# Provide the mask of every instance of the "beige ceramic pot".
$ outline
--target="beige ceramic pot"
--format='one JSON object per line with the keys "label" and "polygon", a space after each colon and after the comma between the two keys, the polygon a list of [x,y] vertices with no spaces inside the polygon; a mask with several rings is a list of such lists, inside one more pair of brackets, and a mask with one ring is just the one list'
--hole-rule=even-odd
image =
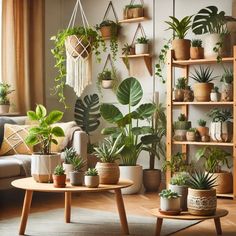
{"label": "beige ceramic pot", "polygon": [[195,132],[187,131],[186,133],[186,137],[187,141],[196,141],[196,133]]}
{"label": "beige ceramic pot", "polygon": [[99,177],[98,175],[96,176],[85,176],[84,179],[85,186],[89,188],[95,188],[99,186]]}
{"label": "beige ceramic pot", "polygon": [[63,169],[65,170],[66,178],[67,180],[71,179],[69,177],[69,172],[71,172],[75,169],[74,168],[72,164],[67,164],[63,163]]}
{"label": "beige ceramic pot", "polygon": [[168,198],[160,197],[160,209],[163,211],[180,211],[180,197],[176,198]]}
{"label": "beige ceramic pot", "polygon": [[10,105],[0,105],[0,114],[5,114],[9,113]]}
{"label": "beige ceramic pot", "polygon": [[191,47],[190,50],[190,57],[192,60],[203,59],[204,57],[204,48],[200,47]]}
{"label": "beige ceramic pot", "polygon": [[174,58],[177,60],[186,60],[190,59],[190,45],[191,41],[187,39],[174,39],[172,42],[172,48],[174,51]]}
{"label": "beige ceramic pot", "polygon": [[149,45],[147,44],[142,44],[136,43],[135,46],[135,54],[139,55],[142,54],[148,54],[149,50]]}
{"label": "beige ceramic pot", "polygon": [[144,169],[143,172],[143,184],[146,191],[147,192],[154,192],[158,191],[161,181],[161,170],[157,169]]}
{"label": "beige ceramic pot", "polygon": [[202,102],[206,102],[210,101],[210,96],[211,90],[212,90],[214,85],[212,84],[214,83],[196,83],[193,85],[194,93],[194,97],[195,97],[197,101]]}
{"label": "beige ceramic pot", "polygon": [[199,126],[198,125],[197,130],[199,133],[201,137],[206,136],[210,135],[209,134],[209,128],[207,127]]}

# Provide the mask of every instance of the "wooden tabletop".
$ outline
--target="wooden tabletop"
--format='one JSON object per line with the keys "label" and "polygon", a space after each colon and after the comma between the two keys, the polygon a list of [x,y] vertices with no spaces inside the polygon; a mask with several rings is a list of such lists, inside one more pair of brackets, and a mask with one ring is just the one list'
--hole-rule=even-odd
{"label": "wooden tabletop", "polygon": [[215,215],[209,216],[198,216],[192,215],[185,211],[180,213],[180,215],[170,216],[172,215],[167,215],[160,213],[158,208],[155,208],[150,210],[150,213],[160,218],[174,219],[183,220],[202,220],[218,218],[226,216],[228,213],[228,211],[224,209],[217,209]]}
{"label": "wooden tabletop", "polygon": [[35,181],[32,177],[27,177],[29,178],[24,178],[16,180],[15,180],[11,183],[14,187],[26,190],[30,190],[42,192],[99,192],[103,191],[119,189],[124,188],[131,186],[133,182],[129,180],[121,180],[115,185],[108,185],[100,184],[98,188],[90,188],[83,186],[72,186],[68,181],[66,184],[66,188],[55,188],[52,183],[39,183]]}

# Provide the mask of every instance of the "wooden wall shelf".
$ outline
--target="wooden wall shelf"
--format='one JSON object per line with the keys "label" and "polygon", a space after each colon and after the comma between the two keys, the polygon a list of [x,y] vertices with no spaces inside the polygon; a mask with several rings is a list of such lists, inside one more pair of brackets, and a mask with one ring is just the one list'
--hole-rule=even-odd
{"label": "wooden wall shelf", "polygon": [[233,105],[234,103],[233,101],[225,102],[226,101],[213,102],[209,101],[211,102],[200,102],[194,101],[192,102],[173,102],[173,105],[179,106],[184,105],[207,105],[207,106],[215,105],[219,106],[217,105]]}
{"label": "wooden wall shelf", "polygon": [[147,17],[140,17],[136,18],[133,18],[120,20],[117,22],[121,24],[126,23],[133,23],[140,22],[144,21],[148,19]]}
{"label": "wooden wall shelf", "polygon": [[173,144],[180,145],[200,145],[215,146],[232,146],[230,147],[234,146],[234,143],[226,142],[198,142],[182,141],[173,141]]}

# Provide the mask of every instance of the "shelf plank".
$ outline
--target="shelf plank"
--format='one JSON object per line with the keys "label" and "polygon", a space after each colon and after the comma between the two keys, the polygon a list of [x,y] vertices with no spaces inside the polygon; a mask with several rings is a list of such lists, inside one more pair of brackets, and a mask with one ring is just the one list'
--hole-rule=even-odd
{"label": "shelf plank", "polygon": [[[194,65],[209,64],[215,64],[217,63],[217,59],[203,59],[193,60],[189,59],[191,60],[173,60],[173,66],[177,67],[181,67],[190,65]],[[234,60],[234,58],[232,57],[228,57],[226,58],[222,58],[222,62],[228,63],[232,63]]]}
{"label": "shelf plank", "polygon": [[230,198],[234,198],[234,197],[233,193],[228,193],[230,194],[217,194],[217,197]]}
{"label": "shelf plank", "polygon": [[151,54],[135,54],[133,55],[121,56],[121,58],[133,58],[146,57],[152,57]]}
{"label": "shelf plank", "polygon": [[182,141],[173,141],[173,144],[180,145],[200,145],[215,146],[234,146],[234,143],[224,142],[198,142]]}
{"label": "shelf plank", "polygon": [[146,17],[139,17],[137,18],[133,18],[120,20],[117,22],[122,24],[123,23],[130,23],[141,22],[149,19]]}
{"label": "shelf plank", "polygon": [[195,101],[191,102],[174,102],[173,100],[173,105],[177,105],[175,106],[182,105],[232,105],[235,103],[232,101],[226,101],[212,102],[213,101],[205,102],[199,102]]}

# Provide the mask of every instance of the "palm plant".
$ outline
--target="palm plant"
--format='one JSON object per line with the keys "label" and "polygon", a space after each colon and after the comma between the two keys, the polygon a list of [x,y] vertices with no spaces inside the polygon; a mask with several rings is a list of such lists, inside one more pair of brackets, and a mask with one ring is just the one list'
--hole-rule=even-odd
{"label": "palm plant", "polygon": [[198,70],[195,68],[194,67],[195,74],[191,74],[190,78],[191,78],[200,83],[209,83],[214,79],[218,77],[219,76],[215,76],[213,77],[212,75],[213,71],[214,70],[209,68],[211,67],[207,67],[205,68],[200,66],[199,70]]}
{"label": "palm plant", "polygon": [[12,92],[15,91],[10,89],[11,87],[12,86],[6,83],[0,83],[0,105],[10,105],[10,101],[8,97],[8,95],[12,93]]}

